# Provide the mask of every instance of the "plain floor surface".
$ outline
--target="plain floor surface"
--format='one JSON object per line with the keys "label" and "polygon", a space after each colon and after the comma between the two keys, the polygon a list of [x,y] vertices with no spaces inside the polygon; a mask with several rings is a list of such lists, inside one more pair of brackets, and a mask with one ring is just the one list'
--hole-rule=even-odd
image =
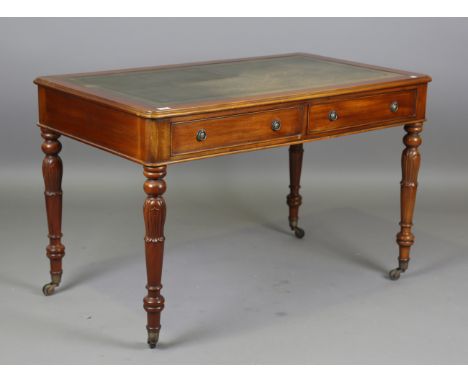
{"label": "plain floor surface", "polygon": [[63,238],[66,248],[63,283],[54,296],[44,297],[40,289],[48,279],[48,261],[45,256],[46,230],[40,175],[20,176],[2,186],[0,294],[0,362],[7,364],[89,363],[94,364],[347,364],[466,363],[468,359],[468,308],[465,295],[468,288],[467,181],[448,176],[443,179],[424,174],[418,197],[415,224],[416,242],[409,271],[397,282],[388,280],[387,271],[397,265],[395,237],[399,215],[399,168],[389,175],[381,174],[305,173],[302,182],[303,207],[300,212],[300,225],[307,231],[304,240],[296,239],[288,229],[285,199],[288,189],[286,160],[282,169],[264,170],[256,168],[210,172],[201,165],[170,167],[167,194],[166,251],[163,279],[166,307],[163,313],[159,347],[151,351],[146,344],[146,315],[142,307],[145,282],[142,207],[143,198],[141,170],[130,164],[122,170],[108,171],[95,168],[79,172],[65,166]]}

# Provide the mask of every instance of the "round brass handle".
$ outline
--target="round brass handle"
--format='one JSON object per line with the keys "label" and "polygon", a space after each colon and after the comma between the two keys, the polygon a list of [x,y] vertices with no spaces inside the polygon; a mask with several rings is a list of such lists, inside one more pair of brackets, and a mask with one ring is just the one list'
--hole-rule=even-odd
{"label": "round brass handle", "polygon": [[398,111],[399,107],[399,105],[397,101],[393,101],[390,105],[390,111],[394,113]]}
{"label": "round brass handle", "polygon": [[335,110],[331,110],[329,113],[328,117],[329,121],[336,121],[338,118],[338,114]]}
{"label": "round brass handle", "polygon": [[281,121],[279,120],[273,120],[271,124],[271,127],[273,131],[279,131],[281,128]]}
{"label": "round brass handle", "polygon": [[206,140],[207,136],[206,130],[202,129],[200,129],[197,133],[196,137],[197,141],[201,142],[205,140]]}

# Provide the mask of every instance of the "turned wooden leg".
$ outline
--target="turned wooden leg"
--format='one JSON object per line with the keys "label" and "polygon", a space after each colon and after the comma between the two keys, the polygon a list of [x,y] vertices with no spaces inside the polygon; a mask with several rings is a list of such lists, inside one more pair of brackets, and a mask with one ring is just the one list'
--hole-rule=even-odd
{"label": "turned wooden leg", "polygon": [[164,241],[164,227],[166,212],[166,207],[163,195],[166,189],[166,184],[164,180],[166,173],[166,166],[150,167],[144,166],[144,174],[147,179],[144,184],[144,190],[147,195],[143,208],[145,224],[145,245],[147,276],[147,287],[148,292],[144,300],[144,308],[147,313],[147,321],[148,343],[151,348],[155,347],[158,341],[160,329],[160,317],[161,313],[164,308],[164,299],[160,292],[162,288],[161,282],[161,278],[163,263]]}
{"label": "turned wooden leg", "polygon": [[418,183],[417,181],[420,164],[420,154],[418,148],[422,141],[420,134],[423,128],[422,123],[408,124],[404,127],[407,134],[404,136],[403,141],[406,147],[402,154],[402,170],[401,193],[401,218],[400,225],[401,229],[397,236],[397,242],[399,246],[399,264],[398,268],[392,270],[389,275],[392,280],[397,280],[402,272],[407,271],[410,258],[410,249],[414,242],[414,236],[411,230]]}
{"label": "turned wooden leg", "polygon": [[62,194],[61,185],[63,169],[61,159],[58,154],[61,150],[61,143],[57,140],[61,135],[45,128],[41,128],[41,135],[44,140],[42,147],[45,157],[43,161],[42,168],[45,187],[45,200],[48,224],[48,230],[49,244],[46,249],[47,256],[50,260],[50,266],[51,282],[47,284],[43,287],[43,292],[46,296],[53,294],[55,288],[59,286],[61,280],[62,270],[62,259],[65,253],[65,247],[61,242]]}
{"label": "turned wooden leg", "polygon": [[289,149],[290,186],[290,192],[287,198],[287,203],[289,207],[289,223],[290,227],[294,232],[296,237],[303,238],[305,233],[303,229],[298,226],[298,215],[299,207],[302,203],[302,198],[299,193],[303,154],[303,144],[298,144],[296,145],[291,145]]}

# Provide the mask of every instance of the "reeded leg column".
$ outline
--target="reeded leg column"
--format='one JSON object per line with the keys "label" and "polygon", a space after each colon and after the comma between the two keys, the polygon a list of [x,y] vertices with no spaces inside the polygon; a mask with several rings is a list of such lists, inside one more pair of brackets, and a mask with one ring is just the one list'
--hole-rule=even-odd
{"label": "reeded leg column", "polygon": [[61,150],[61,143],[57,140],[61,135],[45,128],[41,128],[41,135],[44,140],[42,147],[45,157],[43,161],[42,168],[45,187],[45,200],[47,216],[49,244],[46,249],[47,256],[50,260],[50,266],[51,282],[47,284],[43,287],[43,292],[46,296],[53,294],[55,288],[59,286],[61,280],[62,270],[62,259],[65,254],[65,247],[61,242],[62,196],[61,183],[63,170],[61,158],[58,155]]}
{"label": "reeded leg column", "polygon": [[290,192],[287,198],[287,203],[289,207],[289,223],[290,227],[294,232],[296,237],[303,238],[305,233],[304,230],[298,227],[298,215],[299,207],[302,203],[302,198],[299,193],[303,154],[303,144],[298,144],[296,145],[291,145],[289,148],[290,187]]}
{"label": "reeded leg column", "polygon": [[417,181],[420,164],[420,154],[418,148],[422,141],[420,134],[423,128],[422,122],[421,123],[406,125],[404,128],[407,133],[404,137],[403,141],[406,147],[402,154],[402,170],[401,193],[401,218],[400,225],[401,229],[397,236],[397,242],[399,246],[399,267],[393,270],[388,274],[393,281],[399,279],[401,273],[407,271],[410,258],[410,249],[414,242],[414,236],[411,230],[413,224],[412,222],[418,183]]}
{"label": "reeded leg column", "polygon": [[166,174],[166,166],[150,167],[144,166],[144,174],[147,179],[144,184],[144,190],[147,195],[143,208],[145,224],[145,245],[147,276],[147,287],[148,292],[144,300],[144,308],[147,313],[147,321],[148,343],[151,348],[155,347],[158,341],[160,329],[160,317],[161,313],[164,308],[164,299],[160,292],[162,288],[161,282],[161,278],[163,263],[164,241],[164,227],[166,212],[166,207],[163,195],[166,189],[166,184],[164,178]]}

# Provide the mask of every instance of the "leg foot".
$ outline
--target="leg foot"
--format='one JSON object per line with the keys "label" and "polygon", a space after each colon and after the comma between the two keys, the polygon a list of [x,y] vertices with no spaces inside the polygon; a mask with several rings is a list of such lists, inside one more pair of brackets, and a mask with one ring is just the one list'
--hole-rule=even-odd
{"label": "leg foot", "polygon": [[148,338],[147,342],[150,348],[155,348],[159,339],[159,332],[153,331],[148,330]]}
{"label": "leg foot", "polygon": [[398,280],[400,277],[401,273],[403,273],[408,269],[409,261],[404,261],[400,260],[399,263],[399,267],[394,269],[389,272],[389,278],[392,280]]}
{"label": "leg foot", "polygon": [[57,285],[53,283],[47,283],[49,284],[45,284],[42,290],[44,295],[47,296],[54,294],[55,288]]}
{"label": "leg foot", "polygon": [[298,238],[303,238],[305,234],[305,232],[302,228],[298,227],[295,227],[294,232],[295,232],[295,236]]}
{"label": "leg foot", "polygon": [[55,290],[55,288],[59,286],[61,281],[61,277],[60,273],[58,276],[57,274],[51,276],[52,280],[51,282],[44,285],[42,289],[44,295],[47,296],[54,294]]}
{"label": "leg foot", "polygon": [[296,224],[291,224],[290,226],[292,231],[294,231],[295,236],[300,239],[304,237],[305,233],[305,231],[301,228],[297,226],[297,222]]}
{"label": "leg foot", "polygon": [[389,272],[389,276],[391,280],[398,280],[400,278],[401,270],[399,268],[395,268]]}

